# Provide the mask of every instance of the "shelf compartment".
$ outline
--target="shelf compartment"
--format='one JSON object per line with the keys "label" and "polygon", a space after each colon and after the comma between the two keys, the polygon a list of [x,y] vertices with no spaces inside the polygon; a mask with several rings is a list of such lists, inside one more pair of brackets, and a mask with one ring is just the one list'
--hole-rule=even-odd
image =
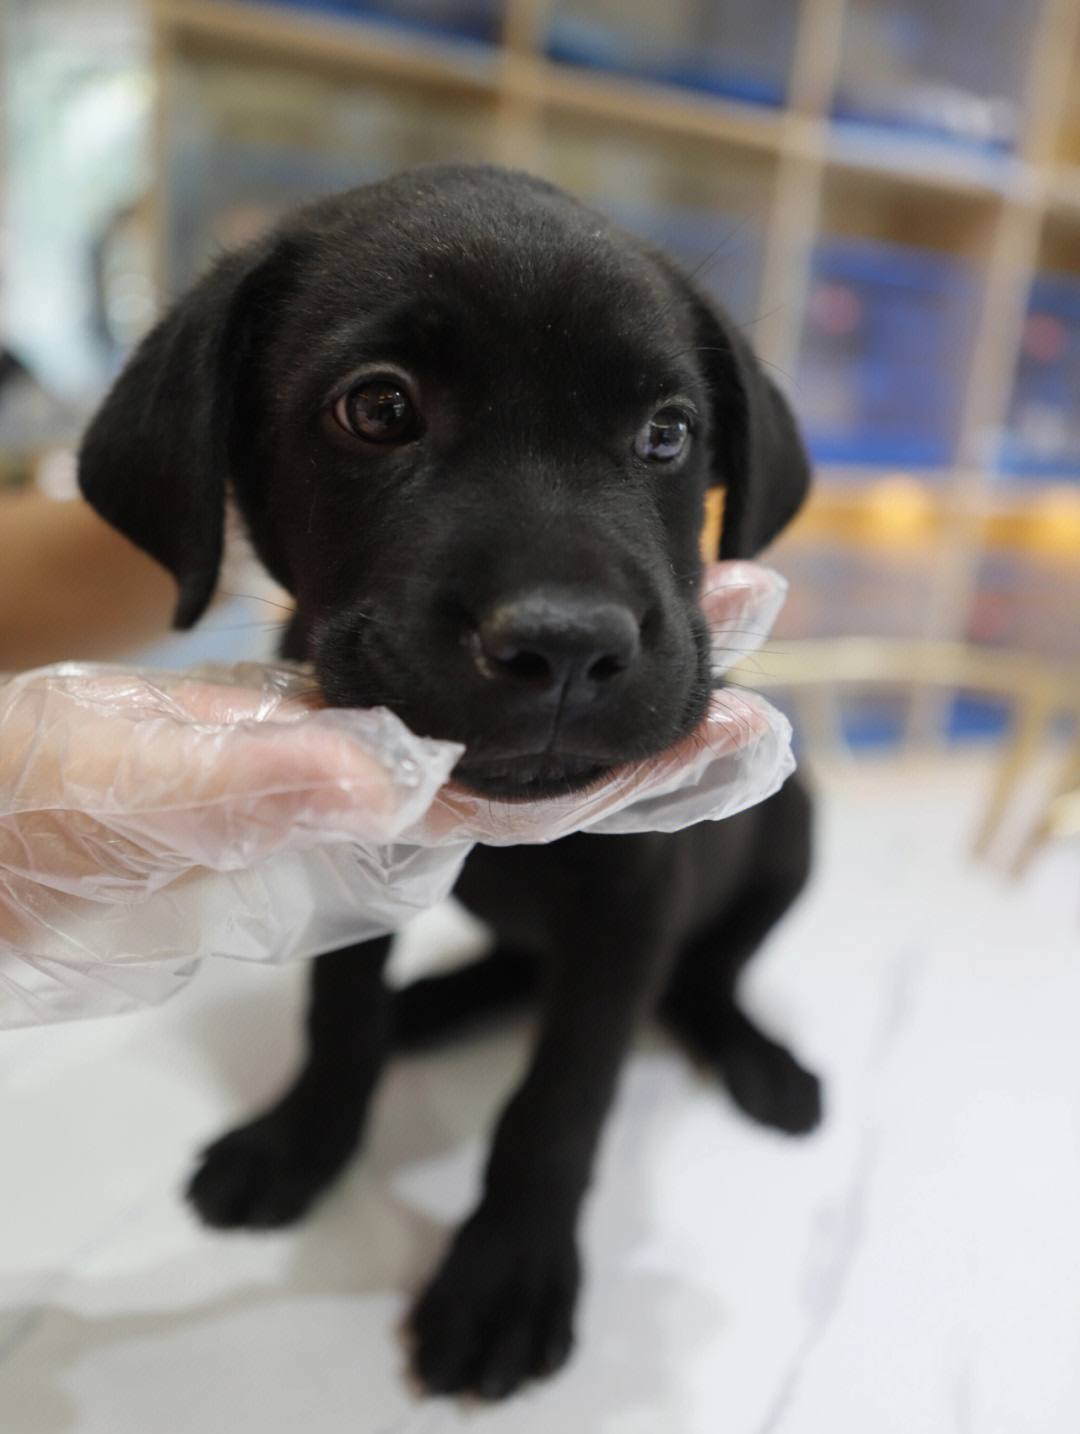
{"label": "shelf compartment", "polygon": [[154,0],[154,13],[163,61],[175,51],[211,64],[232,57],[254,67],[277,62],[290,64],[302,72],[317,69],[356,84],[370,76],[384,76],[399,86],[441,87],[451,92],[495,94],[499,83],[500,53],[498,47],[467,42],[449,35],[400,28],[330,6],[300,6],[279,0]]}
{"label": "shelf compartment", "polygon": [[1028,73],[1040,10],[1038,1],[967,0],[966,4],[943,4],[938,0],[850,0],[846,8],[833,114],[840,120],[873,125],[976,148],[1015,148],[1022,142]]}
{"label": "shelf compartment", "polygon": [[939,553],[935,547],[892,547],[885,543],[854,543],[822,535],[811,543],[784,538],[770,551],[769,560],[789,581],[789,594],[774,627],[774,641],[811,637],[861,637],[922,638],[930,632],[928,597]]}
{"label": "shelf compartment", "polygon": [[294,10],[342,16],[348,19],[387,25],[397,30],[423,35],[446,36],[486,44],[497,44],[502,32],[505,6],[502,0],[288,0],[288,7]]}
{"label": "shelf compartment", "polygon": [[255,68],[238,58],[190,57],[178,51],[170,62],[169,107],[185,121],[169,127],[162,145],[161,164],[167,201],[163,217],[164,274],[168,291],[176,293],[195,279],[221,250],[250,240],[292,207],[420,163],[486,159],[495,101],[418,85],[410,91],[377,76],[361,80],[268,58]]}
{"label": "shelf compartment", "polygon": [[549,11],[542,44],[550,58],[566,64],[648,80],[756,104],[778,106],[786,99],[798,19],[798,7],[794,0],[730,0],[722,6],[705,0],[670,0],[662,19],[651,0],[555,0]]}
{"label": "shelf compartment", "polygon": [[1080,648],[1080,572],[1075,553],[1050,554],[1023,548],[991,547],[984,554],[980,564],[965,635],[968,641],[1006,649],[1019,649],[1044,658],[1074,661]]}
{"label": "shelf compartment", "polygon": [[1014,481],[1050,477],[1069,477],[1080,485],[1080,274],[1040,273],[1033,281],[1017,362],[1016,374],[1001,445],[1000,469]]}
{"label": "shelf compartment", "polygon": [[977,286],[972,272],[962,261],[941,252],[865,239],[832,238],[819,243],[812,260],[808,305],[794,397],[812,455],[821,462],[932,468],[950,463],[955,451],[963,372],[974,329]]}
{"label": "shelf compartment", "polygon": [[754,150],[727,146],[720,156],[713,145],[646,136],[618,125],[594,126],[587,137],[563,116],[548,116],[536,151],[542,173],[630,231],[659,246],[681,265],[702,292],[715,298],[737,322],[752,331],[758,312],[765,233],[775,175],[774,160]]}

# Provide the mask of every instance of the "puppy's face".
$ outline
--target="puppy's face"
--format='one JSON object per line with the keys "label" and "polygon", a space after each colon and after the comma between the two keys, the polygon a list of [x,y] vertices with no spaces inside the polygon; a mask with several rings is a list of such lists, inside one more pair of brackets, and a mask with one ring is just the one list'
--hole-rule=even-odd
{"label": "puppy's face", "polygon": [[458,777],[486,793],[538,794],[587,782],[616,763],[662,750],[692,728],[703,713],[709,687],[707,635],[695,599],[700,576],[699,537],[707,482],[707,391],[687,311],[656,268],[575,208],[516,191],[494,211],[458,207],[448,224],[445,195],[364,217],[357,237],[352,213],[318,236],[323,263],[304,265],[257,385],[268,399],[254,435],[274,552],[297,599],[298,623],[326,698],[338,705],[389,705],[416,732],[466,743]]}
{"label": "puppy's face", "polygon": [[[184,334],[229,388],[206,397],[203,441],[223,463],[259,553],[297,600],[294,634],[332,704],[391,707],[415,732],[464,742],[459,778],[483,793],[527,797],[582,787],[618,763],[659,752],[694,728],[710,691],[707,634],[697,603],[704,493],[722,475],[751,548],[761,493],[749,491],[756,416],[764,402],[790,472],[773,480],[775,509],[757,529],[775,530],[801,498],[806,468],[789,417],[737,338],[666,262],[550,187],[497,170],[445,170],[404,177],[304,211],[261,252],[220,271],[173,316],[173,364]],[[208,510],[204,492],[175,520],[189,535],[178,542],[159,520],[149,536],[94,478],[118,429],[105,408],[83,450],[83,487],[102,510],[172,565],[184,586],[203,585],[215,558],[190,554],[192,523]],[[131,417],[137,392],[121,393],[141,363],[138,355],[110,403]]]}

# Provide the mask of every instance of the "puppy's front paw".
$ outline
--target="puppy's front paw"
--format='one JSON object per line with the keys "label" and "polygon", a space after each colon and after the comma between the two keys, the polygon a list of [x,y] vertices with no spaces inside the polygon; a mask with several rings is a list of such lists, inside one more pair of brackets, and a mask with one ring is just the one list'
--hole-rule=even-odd
{"label": "puppy's front paw", "polygon": [[739,1037],[725,1047],[720,1063],[722,1075],[733,1098],[744,1111],[759,1122],[792,1135],[807,1134],[816,1128],[822,1117],[821,1087],[818,1078],[804,1068],[787,1049],[746,1023]]}
{"label": "puppy's front paw", "polygon": [[356,1147],[360,1126],[359,1107],[352,1101],[324,1099],[302,1081],[270,1111],[216,1140],[205,1152],[187,1190],[188,1197],[206,1223],[219,1228],[275,1228],[297,1220],[336,1177]]}
{"label": "puppy's front paw", "polygon": [[187,1196],[205,1222],[213,1227],[267,1229],[289,1224],[304,1213],[322,1187],[323,1181],[314,1180],[278,1123],[263,1117],[224,1135],[204,1152],[201,1163],[188,1185]]}
{"label": "puppy's front paw", "polygon": [[514,1220],[492,1216],[482,1207],[459,1232],[438,1274],[416,1305],[410,1321],[416,1374],[431,1392],[449,1394],[471,1393],[490,1400],[505,1398],[528,1379],[551,1374],[565,1362],[571,1350],[573,1309],[580,1278],[580,1266],[572,1233],[558,1234]]}

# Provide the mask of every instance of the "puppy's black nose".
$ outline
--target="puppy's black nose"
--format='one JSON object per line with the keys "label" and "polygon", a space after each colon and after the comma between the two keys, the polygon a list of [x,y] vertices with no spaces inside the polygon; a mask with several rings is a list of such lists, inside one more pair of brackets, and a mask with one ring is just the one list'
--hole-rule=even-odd
{"label": "puppy's black nose", "polygon": [[582,683],[603,684],[631,666],[640,650],[640,624],[629,609],[615,602],[597,600],[564,590],[539,590],[495,606],[477,626],[474,653],[477,664],[486,677],[513,680],[543,688],[581,687]]}

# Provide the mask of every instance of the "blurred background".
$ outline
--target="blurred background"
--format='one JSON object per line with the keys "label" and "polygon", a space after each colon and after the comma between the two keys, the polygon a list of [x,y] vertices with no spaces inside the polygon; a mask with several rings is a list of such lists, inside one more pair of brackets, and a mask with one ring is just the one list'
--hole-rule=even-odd
{"label": "blurred background", "polygon": [[[823,1135],[797,1149],[747,1128],[666,1057],[644,1056],[633,1067],[607,1156],[630,1182],[601,1182],[587,1243],[598,1274],[584,1317],[595,1338],[565,1380],[508,1415],[480,1413],[460,1428],[715,1434],[715,1429],[1069,1434],[1080,1425],[1077,885],[1080,670],[1080,0],[247,0],[6,0],[0,12],[0,483],[69,492],[78,429],[154,316],[224,248],[249,239],[294,203],[426,161],[491,160],[539,172],[669,248],[740,322],[799,414],[818,473],[809,505],[767,558],[792,584],[773,642],[746,675],[794,716],[800,755],[819,788],[820,870],[802,905],[769,947],[751,996],[826,1077],[830,1114]],[[411,1403],[398,1384],[393,1321],[479,1166],[483,1120],[520,1045],[403,1064],[385,1104],[416,1138],[376,1133],[372,1164],[300,1237],[221,1243],[184,1222],[176,1196],[187,1151],[275,1088],[294,1045],[300,974],[282,997],[229,970],[123,1034],[32,1032],[5,1047],[16,1080],[4,1139],[37,1173],[6,1206],[0,1390],[12,1432],[355,1428],[362,1434],[459,1428],[457,1414]],[[269,650],[268,624],[224,605],[208,630],[154,655],[243,657]],[[107,1173],[71,1202],[71,1150]],[[42,1131],[64,1137],[41,1167]]]}
{"label": "blurred background", "polygon": [[[649,0],[321,0],[294,4],[6,0],[0,44],[3,71],[0,468],[4,481],[70,485],[70,443],[125,354],[163,306],[224,248],[252,237],[289,205],[423,161],[489,159],[538,171],[670,248],[740,321],[792,400],[818,465],[815,497],[773,557],[793,584],[778,638],[942,640],[1069,665],[1080,662],[1080,10],[1077,0],[974,0],[961,6],[918,0],[674,0],[660,24]],[[817,738],[857,747],[890,745],[905,737],[959,741],[1000,737],[1009,725],[1008,703],[936,683],[933,698],[905,683],[859,686],[854,679],[814,704]]]}

